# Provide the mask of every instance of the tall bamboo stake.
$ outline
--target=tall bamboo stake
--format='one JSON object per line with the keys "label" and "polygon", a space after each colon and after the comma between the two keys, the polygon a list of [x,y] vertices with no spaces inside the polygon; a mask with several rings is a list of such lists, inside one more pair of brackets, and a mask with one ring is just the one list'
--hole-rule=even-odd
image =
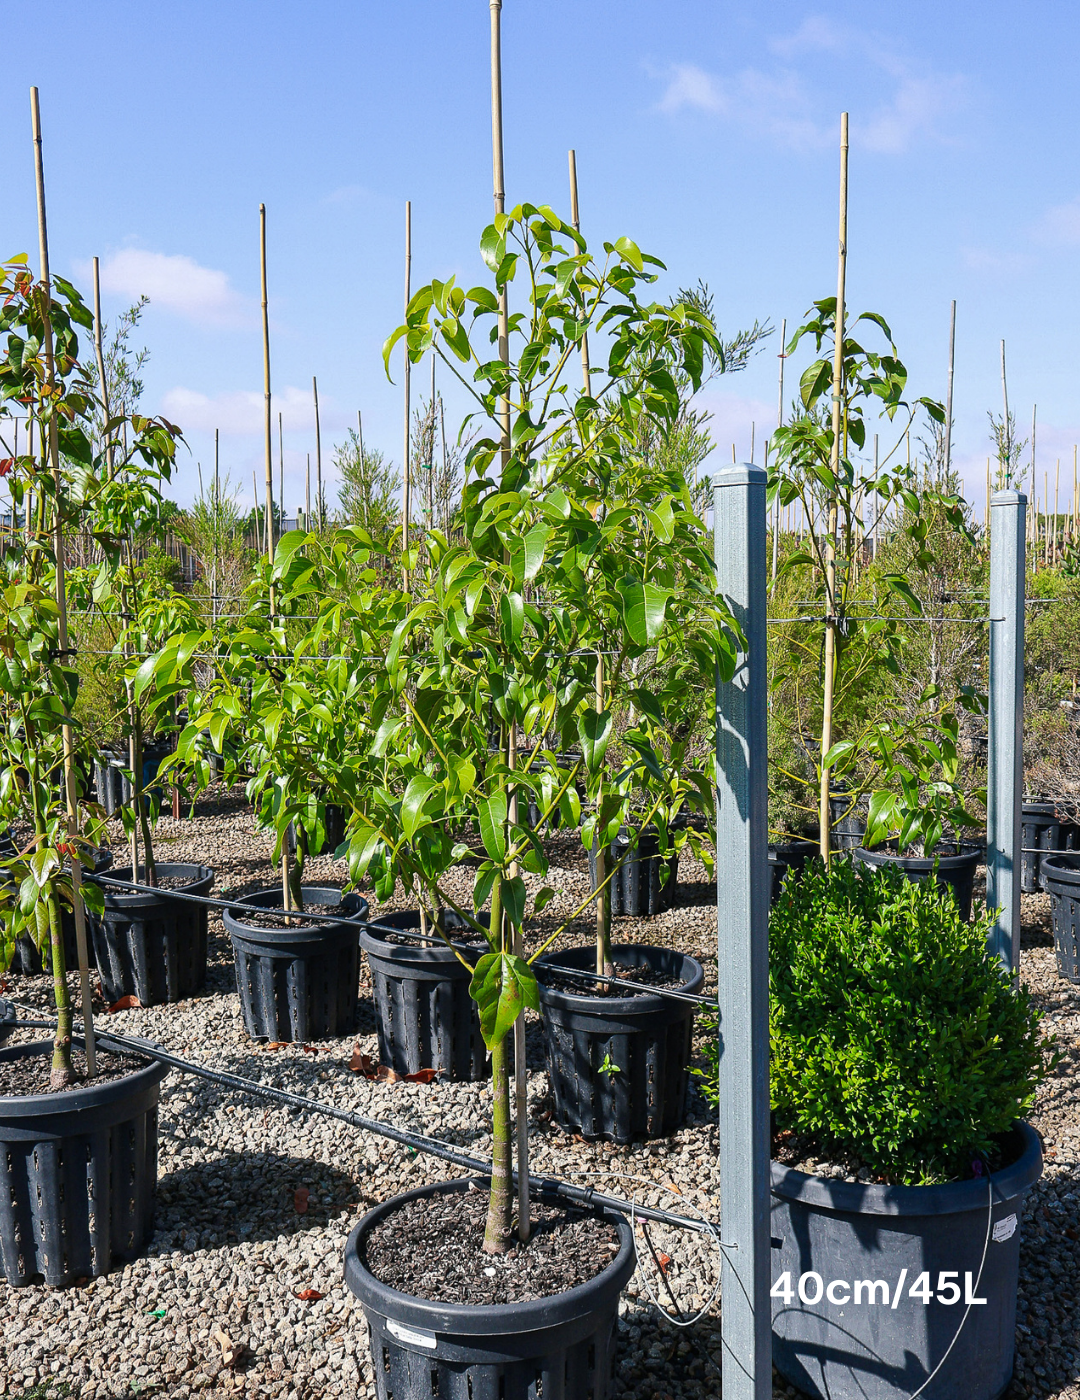
{"label": "tall bamboo stake", "polygon": [[[38,88],[31,87],[32,130],[34,147],[41,278],[43,289],[43,319],[46,386],[50,392],[56,387],[51,318],[51,285]],[[81,1006],[88,1077],[96,1076],[96,1048],[88,964],[86,919],[82,890],[82,866],[76,855],[71,853],[72,904],[75,923]],[[48,426],[48,450],[56,494],[54,536],[59,644],[65,659],[69,654],[65,574],[65,544],[56,414],[50,414]],[[68,838],[73,844],[79,832],[78,802],[73,732],[71,724],[62,727]],[[63,945],[54,932],[52,961],[57,1018],[56,1049],[65,1049],[71,1034],[71,1012],[66,980],[57,974],[57,953],[62,960]]]}
{"label": "tall bamboo stake", "polygon": [[986,473],[986,490],[984,508],[984,533],[989,531],[990,514],[991,478],[990,462],[990,458],[987,456]]}
{"label": "tall bamboo stake", "polygon": [[[779,370],[777,428],[782,427],[784,414],[784,373],[786,357],[786,318],[782,318],[781,332],[781,350],[778,356]],[[771,575],[772,583],[775,584],[778,568],[778,547],[781,509],[779,492],[774,501],[772,553]]]}
{"label": "tall bamboo stake", "polygon": [[[836,585],[836,543],[838,516],[838,498],[833,490],[828,503],[828,530],[826,542],[826,621],[824,659],[823,714],[821,745],[821,776],[819,802],[820,848],[823,860],[828,864],[830,857],[830,771],[824,762],[832,744],[832,729],[837,650]],[[835,321],[835,338],[832,380],[832,440],[830,464],[834,479],[839,477],[841,454],[843,371],[843,354],[847,244],[848,159],[848,115],[845,111],[841,116],[838,267]]]}
{"label": "tall bamboo stake", "polygon": [[357,413],[359,457],[361,470],[363,474],[364,464],[364,455],[362,425],[362,414],[358,408]]}
{"label": "tall bamboo stake", "polygon": [[1072,522],[1072,542],[1076,544],[1077,536],[1078,519],[1080,515],[1080,483],[1078,479],[1077,444],[1074,444],[1073,463],[1073,499]]}
{"label": "tall bamboo stake", "polygon": [[1054,499],[1055,505],[1053,524],[1052,562],[1056,565],[1058,561],[1058,522],[1060,479],[1060,457],[1056,462],[1055,487],[1055,495]]}
{"label": "tall bamboo stake", "polygon": [[279,492],[278,497],[280,518],[282,522],[282,530],[284,530],[284,520],[285,514],[283,481],[284,475],[283,444],[283,416],[280,410],[278,415],[279,439]]}
{"label": "tall bamboo stake", "polygon": [[305,531],[311,531],[311,495],[310,491],[311,479],[311,475],[310,452],[306,456],[305,497]]}
{"label": "tall bamboo stake", "polygon": [[[404,402],[403,425],[403,497],[402,520],[402,545],[404,558],[403,573],[403,586],[406,593],[409,588],[408,552],[409,548],[411,501],[410,439],[411,393],[411,364],[408,348],[408,337],[403,337],[404,365],[403,388]],[[405,256],[404,303],[406,315],[411,297],[411,201],[406,201],[405,214]]]}
{"label": "tall bamboo stake", "polygon": [[949,347],[949,355],[947,389],[946,416],[945,455],[944,465],[945,481],[948,481],[951,468],[951,457],[953,410],[953,394],[955,353],[956,299],[951,301]]}
{"label": "tall bamboo stake", "polygon": [[[264,431],[265,509],[264,544],[268,564],[272,569],[274,552],[274,538],[272,514],[273,491],[272,448],[272,410],[268,313],[266,239],[266,215],[265,204],[260,203],[260,255],[264,385]],[[270,594],[270,612],[272,618],[275,613],[275,590],[271,583]]]}
{"label": "tall bamboo stake", "polygon": [[321,459],[321,431],[317,379],[313,375],[313,393],[316,439],[316,513],[319,529],[324,528],[324,518]]}
{"label": "tall bamboo stake", "polygon": [[[1007,391],[1005,339],[1000,341],[1000,353],[1001,375],[1003,398],[1003,442],[1006,455],[1004,484],[1006,489],[1011,489],[1012,469],[1012,442]],[[1034,470],[1034,456],[1032,464]]]}
{"label": "tall bamboo stake", "polygon": [[[528,1183],[528,1120],[524,1010],[514,1024],[515,1048],[515,1129],[518,1177],[518,1236],[523,1241],[528,1240],[531,1232],[530,1203]],[[501,0],[489,0],[493,198],[495,215],[504,214],[505,198],[501,64]],[[503,365],[509,365],[508,320],[508,295],[505,286],[499,294],[498,325],[498,353]],[[510,455],[510,400],[508,392],[501,399],[501,463],[503,474],[508,469]],[[511,770],[515,767],[517,755],[517,724],[512,721],[507,727],[507,760]],[[516,956],[523,956],[521,930],[515,927],[513,934],[513,950]],[[513,793],[510,804],[510,821],[517,821],[517,796]],[[510,868],[511,879],[518,873],[516,864]]]}

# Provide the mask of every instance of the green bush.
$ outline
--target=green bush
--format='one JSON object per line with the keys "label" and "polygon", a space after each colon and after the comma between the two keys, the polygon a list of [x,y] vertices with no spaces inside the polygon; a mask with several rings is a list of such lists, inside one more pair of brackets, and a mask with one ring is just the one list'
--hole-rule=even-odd
{"label": "green bush", "polygon": [[1013,990],[1010,978],[986,950],[988,918],[961,921],[952,898],[932,885],[911,883],[893,866],[871,871],[837,859],[828,872],[815,862],[798,881],[790,881],[770,920],[772,1099],[776,1127],[809,1136],[824,1150],[853,1152],[878,1176],[893,1183],[918,1184],[966,1177],[976,1156],[993,1163],[997,1138],[1031,1106],[1036,1088],[1053,1063],[1038,1032],[1039,1016],[1026,990]]}

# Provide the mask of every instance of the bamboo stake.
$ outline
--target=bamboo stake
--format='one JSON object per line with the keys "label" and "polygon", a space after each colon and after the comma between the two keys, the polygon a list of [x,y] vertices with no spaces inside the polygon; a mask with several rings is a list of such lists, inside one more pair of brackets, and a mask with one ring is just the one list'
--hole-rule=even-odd
{"label": "bamboo stake", "polygon": [[311,482],[310,459],[310,451],[306,458],[305,495],[305,530],[310,532],[311,528],[311,503],[310,486]]}
{"label": "bamboo stake", "polygon": [[316,512],[319,530],[323,530],[325,523],[324,519],[321,456],[321,430],[318,394],[316,377],[313,375],[313,392],[316,438]]}
{"label": "bamboo stake", "polygon": [[[46,386],[51,391],[55,385],[55,368],[51,319],[51,291],[42,146],[38,89],[31,87],[32,132],[34,147],[40,258],[40,275],[43,291],[44,350],[46,369]],[[82,869],[80,860],[71,853],[72,904],[75,924],[81,1007],[88,1077],[96,1076],[96,1047],[88,964],[86,919],[82,890]],[[65,577],[64,530],[56,415],[49,418],[48,447],[56,493],[56,506],[54,527],[56,566],[56,593],[60,650],[66,657],[69,652]],[[66,724],[62,727],[68,836],[73,844],[79,827],[74,744],[72,725]],[[65,980],[57,978],[54,960],[54,983],[63,988],[56,1001],[58,1019],[57,1041],[61,1041],[66,1010],[67,1033],[70,1037],[70,1007]]]}
{"label": "bamboo stake", "polygon": [[1072,543],[1076,543],[1077,535],[1078,517],[1080,517],[1080,496],[1077,465],[1077,444],[1074,444],[1073,463],[1073,500],[1072,523]]}
{"label": "bamboo stake", "polygon": [[[576,162],[576,151],[572,148],[569,152],[569,166],[571,205],[571,220],[576,232],[580,232]],[[591,397],[591,376],[588,347],[587,333],[582,336],[581,354],[584,388],[587,396]]]}
{"label": "bamboo stake", "polygon": [[948,482],[951,469],[951,457],[953,410],[953,395],[955,355],[956,299],[951,301],[946,413],[945,457],[944,465],[945,482]]}
{"label": "bamboo stake", "polygon": [[1049,506],[1048,471],[1044,471],[1043,523],[1043,565],[1044,569],[1049,567],[1050,533]]}
{"label": "bamboo stake", "polygon": [[986,469],[986,491],[984,507],[984,534],[989,532],[990,512],[991,481],[990,459],[988,455]]}
{"label": "bamboo stake", "polygon": [[1058,522],[1060,479],[1060,457],[1056,462],[1055,487],[1055,507],[1053,525],[1052,560],[1055,567],[1058,561]]}
{"label": "bamboo stake", "polygon": [[[1003,423],[1003,441],[1006,455],[1005,470],[1005,489],[1011,489],[1012,469],[1012,444],[1007,391],[1005,339],[1001,339],[1000,346],[1001,378],[1002,385],[1004,412]],[[1032,465],[1034,478],[1034,439]]]}
{"label": "bamboo stake", "polygon": [[[829,499],[826,550],[826,621],[824,659],[823,714],[821,745],[821,776],[819,802],[820,846],[821,855],[827,866],[830,860],[830,771],[825,765],[825,758],[832,746],[832,726],[837,647],[836,590],[836,543],[838,516],[837,498],[834,490]],[[834,479],[839,477],[842,417],[843,357],[847,244],[848,152],[848,115],[845,111],[841,116],[838,268],[835,320],[835,338],[832,380],[832,443],[830,464]]]}
{"label": "bamboo stake", "polygon": [[107,426],[110,416],[109,398],[103,347],[103,329],[101,312],[99,259],[95,255],[93,262],[95,357],[99,378],[100,397],[103,415],[105,447],[108,479],[113,480],[113,460],[112,439]]}
{"label": "bamboo stake", "polygon": [[364,468],[364,455],[361,411],[357,409],[358,438],[360,466],[362,475]]}
{"label": "bamboo stake", "polygon": [[[272,515],[273,488],[272,453],[272,410],[268,313],[266,239],[266,205],[260,202],[260,253],[264,386],[264,434],[265,510],[264,545],[268,565],[272,570],[274,550],[274,537]],[[275,590],[271,582],[270,591],[270,614],[272,619],[275,613]]]}
{"label": "bamboo stake", "polygon": [[280,410],[278,415],[279,437],[279,510],[283,531],[285,513],[283,480],[284,476],[283,443],[283,416]]}
{"label": "bamboo stake", "polygon": [[[410,441],[411,387],[411,363],[408,347],[408,337],[403,337],[404,365],[403,487],[402,536],[403,560],[403,588],[406,593],[409,589],[409,575],[408,560],[411,502]],[[411,201],[406,201],[405,212],[405,258],[404,301],[406,317],[411,296]]]}
{"label": "bamboo stake", "polygon": [[[779,372],[777,427],[783,427],[784,407],[784,373],[786,357],[786,318],[783,318],[781,330],[781,350],[778,356]],[[776,495],[774,506],[771,576],[772,583],[775,585],[778,567],[778,546],[780,527],[781,506],[779,494]]]}

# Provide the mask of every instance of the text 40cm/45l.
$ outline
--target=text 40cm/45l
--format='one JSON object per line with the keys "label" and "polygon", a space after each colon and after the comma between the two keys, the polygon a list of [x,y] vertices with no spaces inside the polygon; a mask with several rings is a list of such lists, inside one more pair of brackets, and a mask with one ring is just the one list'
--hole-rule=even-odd
{"label": "text 40cm/45l", "polygon": [[[784,1271],[771,1288],[771,1296],[791,1305],[797,1297],[805,1306],[830,1305],[836,1306],[877,1304],[895,1309],[905,1294],[909,1270],[903,1268],[893,1288],[884,1279],[832,1280],[826,1283],[818,1272],[812,1271],[799,1274],[797,1285],[792,1285],[792,1273]],[[962,1301],[966,1305],[986,1305],[987,1299],[976,1296],[974,1275],[970,1272],[963,1273],[963,1287],[959,1284],[960,1274],[957,1270],[938,1272],[936,1290],[933,1285],[931,1272],[924,1272],[918,1274],[907,1288],[906,1296],[925,1305],[935,1301],[941,1304],[953,1305]]]}

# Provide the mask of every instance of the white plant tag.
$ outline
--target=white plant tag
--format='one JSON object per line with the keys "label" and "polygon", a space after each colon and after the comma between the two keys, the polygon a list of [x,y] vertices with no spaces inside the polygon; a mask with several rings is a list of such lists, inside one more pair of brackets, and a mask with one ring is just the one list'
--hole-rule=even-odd
{"label": "white plant tag", "polygon": [[1004,1242],[1011,1238],[1017,1229],[1017,1215],[1013,1213],[996,1222],[993,1228],[992,1234],[994,1242]]}
{"label": "white plant tag", "polygon": [[437,1346],[437,1339],[433,1333],[413,1329],[388,1319],[387,1324],[387,1330],[398,1340],[407,1345],[420,1346],[433,1349]]}

